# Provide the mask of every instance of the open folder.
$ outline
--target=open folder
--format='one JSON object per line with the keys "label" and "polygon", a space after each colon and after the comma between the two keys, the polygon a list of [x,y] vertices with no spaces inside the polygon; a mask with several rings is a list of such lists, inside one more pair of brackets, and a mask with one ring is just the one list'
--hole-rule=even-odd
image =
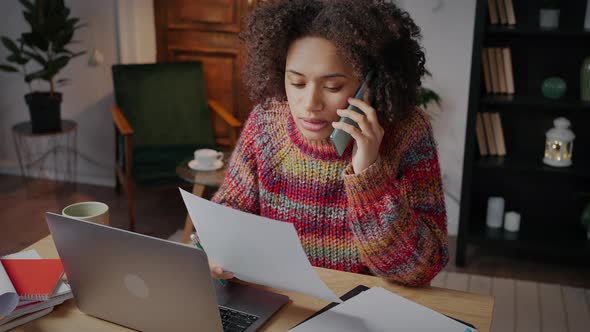
{"label": "open folder", "polygon": [[290,330],[294,332],[304,332],[308,331],[319,332],[323,331],[356,332],[419,331],[464,332],[477,332],[474,326],[439,313],[379,287],[367,288],[361,285],[343,296],[345,302],[337,305],[332,304]]}
{"label": "open folder", "polygon": [[327,286],[318,276],[308,259],[302,247],[293,224],[273,220],[243,212],[205,200],[179,188],[184,201],[201,243],[209,258],[224,268],[224,270],[233,272],[237,278],[249,282],[275,288],[299,292],[331,302],[342,302]]}

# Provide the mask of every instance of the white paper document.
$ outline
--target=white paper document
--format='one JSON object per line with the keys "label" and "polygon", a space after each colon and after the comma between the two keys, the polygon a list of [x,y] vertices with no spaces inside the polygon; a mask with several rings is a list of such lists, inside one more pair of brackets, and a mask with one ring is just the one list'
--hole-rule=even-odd
{"label": "white paper document", "polygon": [[215,262],[226,270],[234,273],[237,278],[246,281],[275,288],[299,292],[332,302],[342,302],[327,286],[318,276],[309,261],[302,247],[293,224],[277,221],[246,213],[205,200],[186,191],[179,189],[199,237],[200,241],[210,260]]}
{"label": "white paper document", "polygon": [[298,326],[289,331],[298,332],[310,331],[319,332],[329,331],[348,332],[370,332],[408,331],[417,332],[422,331],[455,332],[476,331],[435,311],[399,296],[380,287],[373,287]]}

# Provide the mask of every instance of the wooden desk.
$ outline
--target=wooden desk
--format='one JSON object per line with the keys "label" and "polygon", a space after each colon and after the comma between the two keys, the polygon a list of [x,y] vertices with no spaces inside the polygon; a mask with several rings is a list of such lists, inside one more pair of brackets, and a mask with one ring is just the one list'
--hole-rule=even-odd
{"label": "wooden desk", "polygon": [[[476,326],[479,331],[485,332],[490,330],[492,315],[493,301],[492,297],[432,287],[422,288],[408,288],[385,282],[379,278],[375,277],[317,268],[319,275],[336,294],[340,296],[361,283],[367,286],[381,286],[404,297],[440,312],[468,322]],[[56,307],[52,313],[44,317],[17,328],[13,331],[59,331],[63,332],[76,331],[130,331],[126,328],[86,315],[78,310],[73,300],[70,300]],[[261,331],[286,331],[312,314],[327,304],[327,302],[292,292],[273,290],[278,293],[286,294],[292,301],[284,307],[265,325]],[[52,238],[48,236],[26,249],[36,249],[43,258],[58,258]]]}

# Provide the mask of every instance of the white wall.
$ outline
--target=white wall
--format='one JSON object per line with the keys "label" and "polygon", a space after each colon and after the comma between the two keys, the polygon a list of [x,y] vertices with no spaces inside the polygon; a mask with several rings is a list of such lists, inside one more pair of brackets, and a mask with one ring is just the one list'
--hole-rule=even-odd
{"label": "white wall", "polygon": [[[471,65],[471,57],[475,16],[475,0],[404,0],[398,2],[410,15],[421,28],[423,36],[423,44],[426,54],[426,65],[433,76],[432,80],[427,80],[424,85],[436,91],[442,97],[442,104],[439,112],[433,117],[433,127],[439,150],[439,154],[445,189],[449,230],[449,234],[457,234],[458,227],[459,202],[461,187],[465,134]],[[437,106],[432,106],[432,111],[438,111]]]}
{"label": "white wall", "polygon": [[[71,84],[59,89],[64,95],[62,106],[62,117],[78,121],[78,182],[114,186],[114,131],[109,109],[114,104],[111,70],[111,65],[120,62],[155,62],[155,36],[153,24],[153,9],[151,0],[104,0],[98,1],[70,0],[65,3],[70,7],[73,16],[78,17],[88,26],[76,32],[75,39],[82,42],[71,47],[76,50],[86,50],[89,54],[72,60],[59,76],[71,79]],[[18,163],[11,136],[11,128],[14,123],[30,119],[23,97],[28,91],[22,78],[14,74],[0,73],[0,173],[19,174]],[[27,26],[21,14],[21,6],[17,0],[0,1],[0,13],[15,13],[11,15],[4,15],[0,23],[1,34],[15,39]],[[104,62],[98,66],[89,66],[89,58],[95,48],[104,56]],[[4,59],[7,53],[4,47],[0,47],[0,59]],[[48,89],[44,83],[38,83],[36,89]]]}

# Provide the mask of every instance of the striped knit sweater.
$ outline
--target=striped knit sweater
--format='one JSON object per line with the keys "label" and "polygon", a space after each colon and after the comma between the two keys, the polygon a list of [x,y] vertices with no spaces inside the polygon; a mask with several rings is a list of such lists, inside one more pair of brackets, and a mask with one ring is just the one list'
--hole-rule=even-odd
{"label": "striped knit sweater", "polygon": [[294,225],[304,249],[312,265],[357,273],[369,273],[407,285],[417,286],[427,284],[448,262],[446,215],[437,153],[429,121],[421,111],[413,112],[407,119],[385,127],[385,133],[376,162],[359,174],[354,174],[351,164],[351,145],[340,158],[328,140],[317,142],[307,141],[297,129],[286,102],[272,101],[266,109],[258,105],[250,115],[229,164],[223,183],[212,201],[237,209]]}

